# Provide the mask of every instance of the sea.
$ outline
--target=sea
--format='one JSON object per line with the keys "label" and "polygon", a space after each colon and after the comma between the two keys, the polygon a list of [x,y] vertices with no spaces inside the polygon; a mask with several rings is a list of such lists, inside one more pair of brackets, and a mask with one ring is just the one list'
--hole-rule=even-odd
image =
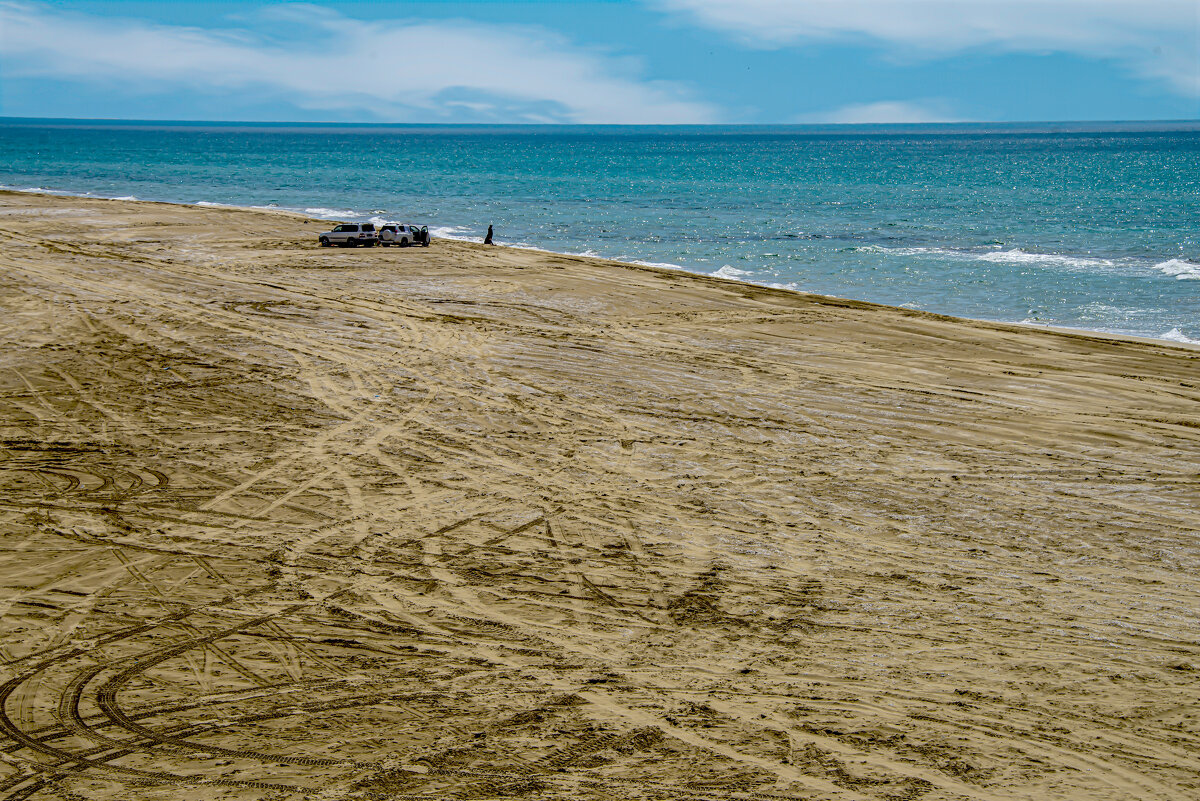
{"label": "sea", "polygon": [[428,225],[435,237],[480,240],[490,224],[499,244],[648,264],[758,284],[863,300],[977,319],[1133,335],[1200,344],[1200,122],[989,125],[803,126],[461,126],[277,124],[0,119],[0,188],[70,195],[293,210],[333,221],[397,221]]}

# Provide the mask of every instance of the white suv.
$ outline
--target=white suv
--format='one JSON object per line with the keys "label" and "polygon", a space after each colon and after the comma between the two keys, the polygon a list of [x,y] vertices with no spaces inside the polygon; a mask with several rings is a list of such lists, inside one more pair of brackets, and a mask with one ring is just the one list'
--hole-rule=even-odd
{"label": "white suv", "polygon": [[379,242],[374,223],[351,223],[338,225],[331,231],[319,234],[319,242],[321,246],[328,246],[337,245],[349,247],[355,247],[360,245],[371,247]]}
{"label": "white suv", "polygon": [[383,246],[394,245],[405,247],[415,244],[423,244],[428,247],[428,228],[411,225],[389,223],[381,226],[379,232],[379,244]]}

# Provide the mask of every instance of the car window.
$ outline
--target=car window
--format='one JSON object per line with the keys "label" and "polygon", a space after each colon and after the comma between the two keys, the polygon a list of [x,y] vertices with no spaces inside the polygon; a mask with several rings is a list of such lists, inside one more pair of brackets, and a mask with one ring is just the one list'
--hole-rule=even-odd
{"label": "car window", "polygon": [[366,232],[372,232],[376,230],[374,224],[364,224],[361,229]]}
{"label": "car window", "polygon": [[334,232],[350,232],[355,230],[355,226],[349,225],[339,225],[334,229]]}

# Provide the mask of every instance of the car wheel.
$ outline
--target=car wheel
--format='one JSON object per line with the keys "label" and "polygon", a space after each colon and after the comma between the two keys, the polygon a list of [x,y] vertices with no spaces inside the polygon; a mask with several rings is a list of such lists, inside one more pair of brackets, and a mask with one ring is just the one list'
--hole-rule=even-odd
{"label": "car wheel", "polygon": [[320,246],[325,247],[329,247],[330,243],[327,237],[321,236],[323,237],[319,237],[319,242]]}
{"label": "car wheel", "polygon": [[349,247],[352,248],[357,246],[357,241],[353,239],[347,239],[345,242],[345,247]]}
{"label": "car wheel", "polygon": [[407,247],[410,245],[410,241],[407,239],[402,239],[400,242],[400,246],[403,247]]}

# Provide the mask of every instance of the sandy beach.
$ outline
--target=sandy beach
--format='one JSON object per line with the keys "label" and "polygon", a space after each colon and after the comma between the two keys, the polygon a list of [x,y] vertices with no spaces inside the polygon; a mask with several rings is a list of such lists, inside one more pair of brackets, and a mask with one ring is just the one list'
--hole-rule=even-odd
{"label": "sandy beach", "polygon": [[476,799],[1153,800],[1200,798],[1200,348],[961,320],[601,260],[440,240],[428,248],[321,249],[315,236],[330,224],[284,213],[0,193],[0,632],[0,799]]}

